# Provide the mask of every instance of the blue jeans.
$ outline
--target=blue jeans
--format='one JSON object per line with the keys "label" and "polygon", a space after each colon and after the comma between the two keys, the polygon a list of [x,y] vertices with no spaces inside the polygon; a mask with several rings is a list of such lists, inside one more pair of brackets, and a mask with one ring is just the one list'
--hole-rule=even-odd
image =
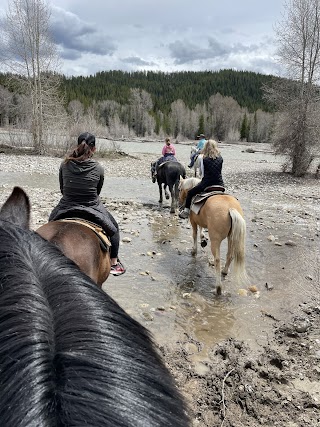
{"label": "blue jeans", "polygon": [[197,156],[199,155],[199,151],[197,151],[191,155],[191,159],[190,162],[189,167],[192,167],[193,166]]}

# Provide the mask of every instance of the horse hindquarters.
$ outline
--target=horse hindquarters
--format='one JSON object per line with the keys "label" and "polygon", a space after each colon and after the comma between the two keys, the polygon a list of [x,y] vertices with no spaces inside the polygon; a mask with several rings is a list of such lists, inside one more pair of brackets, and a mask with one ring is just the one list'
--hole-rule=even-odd
{"label": "horse hindquarters", "polygon": [[231,200],[228,200],[229,196],[223,195],[216,195],[209,198],[201,209],[198,215],[195,215],[192,211],[190,217],[199,227],[206,228],[207,227],[210,241],[211,251],[214,261],[214,266],[216,281],[216,292],[219,296],[222,292],[221,269],[220,247],[222,241],[228,237],[231,231],[231,227],[232,225],[229,210]]}
{"label": "horse hindquarters", "polygon": [[111,266],[110,257],[110,253],[105,251],[101,247],[100,240],[94,231],[79,223],[66,222],[60,221],[53,221],[39,227],[36,231],[41,237],[57,246],[66,257],[70,259],[78,266],[80,270],[88,276],[100,287],[109,276]]}
{"label": "horse hindquarters", "polygon": [[246,284],[248,281],[248,279],[245,267],[245,249],[246,229],[246,225],[245,221],[243,217],[238,210],[234,208],[230,208],[229,211],[232,223],[230,235],[228,237],[228,251],[227,255],[226,264],[223,270],[223,274],[227,274],[230,265],[233,260],[233,273],[234,277],[239,284]]}

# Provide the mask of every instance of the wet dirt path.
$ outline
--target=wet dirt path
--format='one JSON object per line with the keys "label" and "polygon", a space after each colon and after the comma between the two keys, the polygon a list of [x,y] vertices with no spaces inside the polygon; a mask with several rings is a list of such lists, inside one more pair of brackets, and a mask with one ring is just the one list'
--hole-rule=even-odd
{"label": "wet dirt path", "polygon": [[[247,244],[246,259],[249,276],[259,292],[243,295],[232,281],[232,275],[225,279],[226,293],[221,298],[214,295],[214,271],[207,261],[211,258],[209,248],[199,248],[197,259],[191,256],[192,239],[190,225],[176,216],[169,213],[168,204],[160,209],[157,205],[134,204],[128,207],[125,219],[121,221],[121,212],[124,206],[114,206],[114,215],[120,219],[122,237],[125,241],[121,245],[122,257],[128,268],[127,273],[121,277],[109,278],[104,288],[134,317],[146,325],[153,333],[159,344],[175,343],[184,333],[201,345],[193,359],[206,359],[208,349],[217,342],[232,337],[243,340],[253,347],[266,345],[275,320],[285,320],[303,300],[314,297],[319,283],[318,270],[318,260],[319,236],[316,236],[316,224],[302,217],[297,230],[297,219],[291,223],[288,219],[278,220],[279,213],[277,204],[261,209],[259,202],[242,195],[241,200],[247,218]],[[225,259],[226,247],[225,242],[222,247],[222,259]],[[295,217],[299,213],[292,209]]]}
{"label": "wet dirt path", "polygon": [[[158,344],[174,343],[186,334],[201,345],[197,358],[207,358],[207,349],[214,344],[229,337],[236,337],[253,346],[261,346],[267,342],[274,320],[285,320],[303,301],[317,298],[320,293],[319,266],[320,231],[319,184],[315,179],[297,180],[280,173],[281,159],[277,159],[260,145],[255,153],[247,153],[244,146],[222,144],[221,149],[224,159],[224,176],[229,192],[238,197],[244,209],[247,225],[246,263],[249,276],[259,292],[241,296],[230,275],[225,280],[226,294],[219,298],[214,295],[214,269],[207,263],[210,256],[209,248],[200,249],[196,259],[191,256],[192,239],[190,225],[169,212],[169,202],[165,201],[162,208],[158,206],[158,187],[151,182],[149,172],[150,162],[161,151],[162,143],[134,143],[126,142],[121,148],[133,157],[105,163],[106,180],[103,189],[102,196],[108,208],[119,222],[121,233],[121,258],[127,267],[127,273],[119,277],[109,277],[103,288],[128,312],[153,332]],[[6,156],[0,162],[1,197],[3,201],[12,185],[21,185],[29,192],[32,204],[34,227],[46,221],[52,208],[59,199],[58,174],[59,159],[52,160],[52,164],[44,159],[34,165],[34,159],[26,158],[18,162],[15,169]],[[185,166],[189,161],[190,145],[177,145],[178,158]],[[226,243],[222,247],[222,259],[225,259]]]}

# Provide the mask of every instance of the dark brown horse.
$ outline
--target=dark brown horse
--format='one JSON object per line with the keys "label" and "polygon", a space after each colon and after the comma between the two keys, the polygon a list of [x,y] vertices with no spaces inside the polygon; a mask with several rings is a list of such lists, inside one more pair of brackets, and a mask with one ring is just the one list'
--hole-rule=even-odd
{"label": "dark brown horse", "polygon": [[99,230],[99,227],[93,227],[92,223],[89,223],[83,220],[60,220],[48,222],[35,231],[45,239],[55,244],[62,252],[66,256],[70,259],[88,276],[96,283],[101,286],[108,277],[110,272],[111,265],[110,260],[110,255],[108,245],[108,241],[102,241],[99,233],[92,228]]}
{"label": "dark brown horse", "polygon": [[[1,426],[12,427],[50,426],[139,427],[187,427],[191,425],[187,412],[187,407],[148,330],[131,317],[106,293],[100,288],[56,247],[29,229],[30,207],[28,196],[21,188],[15,187],[11,195],[0,210],[0,367],[0,414]],[[95,246],[89,230],[70,224],[64,224],[69,229],[73,226],[76,233],[83,234],[83,240],[75,239],[74,243],[83,244],[86,257]],[[53,223],[45,227],[57,225]]]}

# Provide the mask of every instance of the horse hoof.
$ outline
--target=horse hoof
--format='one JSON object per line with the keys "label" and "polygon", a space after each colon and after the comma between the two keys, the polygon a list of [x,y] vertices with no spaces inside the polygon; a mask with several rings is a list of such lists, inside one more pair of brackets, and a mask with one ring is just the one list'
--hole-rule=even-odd
{"label": "horse hoof", "polygon": [[220,296],[222,294],[222,290],[221,286],[217,286],[216,290],[216,294]]}
{"label": "horse hoof", "polygon": [[201,243],[201,247],[206,247],[207,245],[207,240],[202,240]]}
{"label": "horse hoof", "polygon": [[228,274],[228,271],[222,270],[221,273],[224,277],[225,276]]}

